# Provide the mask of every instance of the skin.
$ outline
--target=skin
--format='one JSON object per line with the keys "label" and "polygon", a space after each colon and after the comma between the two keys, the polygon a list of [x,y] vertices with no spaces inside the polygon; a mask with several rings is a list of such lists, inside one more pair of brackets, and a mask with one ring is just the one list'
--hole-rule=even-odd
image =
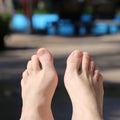
{"label": "skin", "polygon": [[94,61],[91,60],[90,55],[86,52],[81,52],[78,50],[74,50],[69,56],[67,60],[67,66],[65,74],[64,79],[65,86],[67,90],[69,95],[72,102],[73,110],[72,120],[80,120],[81,117],[81,120],[100,120],[104,119],[102,117],[103,97],[104,92],[103,89],[103,80],[102,76],[99,71],[96,67]]}
{"label": "skin", "polygon": [[[102,120],[102,116],[103,96],[104,93],[103,88],[103,83],[102,76],[99,72],[95,65],[94,61],[92,61],[89,54],[85,52],[81,52],[78,50],[74,50],[69,56],[67,60],[67,64],[66,71],[64,77],[64,81],[66,89],[67,90],[73,105],[73,111],[72,120],[81,120],[79,119],[86,120]],[[54,67],[53,58],[51,54],[47,49],[43,48],[42,48],[38,50],[36,54],[32,56],[30,61],[28,61],[27,67],[25,71],[23,73],[21,82],[22,92],[22,99],[23,101],[22,112],[20,120],[54,120],[51,110],[51,102],[58,83],[58,77],[56,71]]]}
{"label": "skin", "polygon": [[[33,55],[30,61],[28,61],[27,67],[25,71],[23,72],[23,76],[21,81],[22,93],[23,105],[22,110],[22,114],[20,120],[53,120],[53,116],[51,110],[51,103],[56,87],[58,83],[58,79],[56,71],[53,64],[53,58],[51,54],[47,49],[43,48],[42,48],[38,50],[36,55]],[[40,67],[40,63],[41,65],[43,67]]]}

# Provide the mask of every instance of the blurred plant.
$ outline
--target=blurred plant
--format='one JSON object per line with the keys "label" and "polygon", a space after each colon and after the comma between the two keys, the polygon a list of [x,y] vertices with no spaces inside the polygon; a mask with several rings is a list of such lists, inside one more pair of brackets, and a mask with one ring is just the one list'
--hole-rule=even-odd
{"label": "blurred plant", "polygon": [[45,13],[50,13],[45,9],[40,9],[38,8],[34,10],[33,13],[38,14],[39,13],[40,15],[40,13],[44,14]]}
{"label": "blurred plant", "polygon": [[17,13],[24,14],[24,10],[23,9],[19,9],[15,12]]}
{"label": "blurred plant", "polygon": [[7,21],[11,19],[11,15],[7,13],[6,14],[2,14],[1,12],[0,17],[0,19],[4,20],[2,21]]}
{"label": "blurred plant", "polygon": [[4,50],[5,48],[4,37],[7,33],[8,35],[10,31],[9,28],[9,23],[11,19],[11,15],[6,13],[7,14],[0,14],[0,50]]}
{"label": "blurred plant", "polygon": [[44,1],[40,1],[38,4],[37,8],[35,9],[34,9],[33,13],[42,13],[42,14],[46,13],[50,13],[49,5],[48,2]]}
{"label": "blurred plant", "polygon": [[89,4],[87,5],[86,6],[84,10],[84,13],[87,14],[92,14],[93,12],[93,6]]}
{"label": "blurred plant", "polygon": [[120,15],[120,9],[117,9],[116,11],[116,15]]}

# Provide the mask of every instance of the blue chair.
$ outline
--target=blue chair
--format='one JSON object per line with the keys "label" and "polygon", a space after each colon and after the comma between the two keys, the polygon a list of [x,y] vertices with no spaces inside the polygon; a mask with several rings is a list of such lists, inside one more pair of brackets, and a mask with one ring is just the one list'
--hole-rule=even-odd
{"label": "blue chair", "polygon": [[57,22],[59,19],[59,18],[58,14],[34,14],[32,18],[33,29],[34,28],[36,30],[43,30],[47,29],[48,25],[49,24],[53,22]]}
{"label": "blue chair", "polygon": [[75,33],[75,26],[71,23],[70,19],[61,19],[59,22],[58,26],[58,30],[57,31],[59,35],[66,36],[73,36]]}
{"label": "blue chair", "polygon": [[119,26],[115,24],[111,24],[110,26],[109,24],[109,33],[111,34],[115,34],[119,32]]}
{"label": "blue chair", "polygon": [[46,14],[47,22],[58,22],[59,18],[59,15],[57,14]]}
{"label": "blue chair", "polygon": [[120,15],[115,15],[114,20],[115,22],[119,22],[120,24]]}
{"label": "blue chair", "polygon": [[58,25],[58,30],[57,31],[59,35],[68,36],[73,36],[75,33],[75,26],[72,24],[70,19],[60,19]]}
{"label": "blue chair", "polygon": [[55,35],[56,33],[56,27],[51,24],[50,24],[47,29],[47,34],[50,35]]}
{"label": "blue chair", "polygon": [[15,31],[20,32],[25,32],[29,31],[30,25],[30,21],[29,20],[25,15],[21,14],[15,14],[12,19],[10,24],[10,28]]}
{"label": "blue chair", "polygon": [[73,24],[61,24],[59,25],[58,26],[58,33],[59,35],[68,36],[73,36],[75,32],[75,28]]}
{"label": "blue chair", "polygon": [[83,25],[82,24],[79,28],[79,35],[83,36],[87,34],[87,30],[85,26]]}
{"label": "blue chair", "polygon": [[60,19],[59,21],[59,25],[62,24],[71,24],[71,20],[69,19]]}
{"label": "blue chair", "polygon": [[46,29],[47,25],[47,18],[46,20],[45,15],[38,14],[34,14],[32,17],[32,21],[33,29],[38,30],[42,30]]}
{"label": "blue chair", "polygon": [[93,17],[91,14],[84,14],[80,16],[80,21],[84,23],[90,23],[92,21]]}
{"label": "blue chair", "polygon": [[48,14],[47,17],[47,34],[50,35],[55,35],[57,31],[56,30],[56,26],[52,24],[55,23],[57,24],[59,20],[59,18],[58,14]]}
{"label": "blue chair", "polygon": [[100,23],[95,23],[93,27],[92,28],[91,33],[94,35],[103,35],[108,33],[108,25],[105,23],[98,22]]}

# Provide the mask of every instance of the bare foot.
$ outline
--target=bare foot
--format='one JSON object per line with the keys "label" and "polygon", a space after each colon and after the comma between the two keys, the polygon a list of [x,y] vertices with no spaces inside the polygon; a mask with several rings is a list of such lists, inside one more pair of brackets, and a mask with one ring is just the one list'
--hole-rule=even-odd
{"label": "bare foot", "polygon": [[[49,51],[44,48],[42,48],[38,50],[36,55],[33,55],[31,59],[28,63],[27,65],[27,69],[23,72],[23,77],[21,81],[22,91],[22,96],[23,104],[22,111],[21,120],[53,120],[53,116],[51,110],[51,102],[58,82],[58,78],[53,64],[53,58]],[[41,65],[43,67],[40,67],[40,63]]]}
{"label": "bare foot", "polygon": [[65,74],[64,79],[65,86],[67,90],[72,102],[73,110],[72,120],[102,120],[103,118],[102,112],[103,110],[103,96],[104,92],[103,87],[103,79],[101,75],[97,69],[94,62],[90,59],[90,55],[88,53],[84,52],[83,53],[78,50],[76,50],[72,52],[68,58],[67,62],[67,66]]}

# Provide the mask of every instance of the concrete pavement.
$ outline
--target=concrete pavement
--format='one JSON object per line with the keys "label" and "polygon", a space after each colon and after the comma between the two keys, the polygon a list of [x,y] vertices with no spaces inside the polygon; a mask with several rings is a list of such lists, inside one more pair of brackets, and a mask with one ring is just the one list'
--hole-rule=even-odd
{"label": "concrete pavement", "polygon": [[[62,57],[67,57],[74,49],[78,49],[82,51],[86,51],[90,53],[93,58],[100,69],[104,76],[104,80],[110,82],[116,83],[120,83],[120,73],[119,75],[120,69],[120,34],[108,36],[110,35],[95,37],[85,37],[79,38],[81,37],[76,38],[72,37],[62,37],[54,36],[56,37],[48,36],[44,36],[24,35],[19,35],[15,34],[17,35],[11,35],[6,41],[6,45],[9,47],[13,48],[17,48],[17,49],[8,51],[5,52],[6,56],[7,57],[9,53],[9,57],[10,57],[8,61],[15,59],[11,56],[15,55],[13,56],[17,57],[17,61],[21,61],[21,59],[30,59],[31,55],[35,53],[38,48],[43,47],[48,48],[51,52],[54,55],[55,59]],[[64,72],[61,65],[61,71],[58,72]],[[2,58],[4,62],[4,55]],[[23,48],[21,49],[18,48]],[[0,74],[1,76],[1,71]]]}
{"label": "concrete pavement", "polygon": [[[91,37],[93,36],[85,37],[66,37],[50,36],[22,35],[18,34],[14,34],[10,36],[5,38],[5,42],[7,47],[7,51],[0,52],[0,99],[0,119],[4,120],[11,119],[17,120],[19,118],[20,114],[21,103],[20,96],[15,97],[16,93],[14,91],[15,91],[19,92],[21,75],[26,66],[27,62],[31,57],[34,53],[35,54],[37,49],[41,47],[44,47],[50,50],[53,55],[55,59],[55,66],[57,70],[59,77],[59,86],[55,95],[55,98],[53,104],[53,112],[56,120],[69,120],[71,115],[71,104],[69,100],[68,96],[63,86],[63,77],[65,69],[67,56],[75,49],[80,49],[81,51],[85,51],[89,52],[99,68],[102,73],[104,77],[105,84],[105,88],[104,111],[104,116],[105,120],[116,120],[120,119],[119,114],[120,116],[120,91],[119,93],[120,87],[120,46],[120,34],[115,35],[97,36]],[[5,91],[2,93],[5,97],[1,96],[1,91]],[[8,97],[12,95],[12,98]],[[64,106],[64,109],[62,109],[62,106]],[[59,113],[62,112],[62,114]],[[12,107],[12,112],[11,110]],[[13,93],[14,92],[14,96]]]}

